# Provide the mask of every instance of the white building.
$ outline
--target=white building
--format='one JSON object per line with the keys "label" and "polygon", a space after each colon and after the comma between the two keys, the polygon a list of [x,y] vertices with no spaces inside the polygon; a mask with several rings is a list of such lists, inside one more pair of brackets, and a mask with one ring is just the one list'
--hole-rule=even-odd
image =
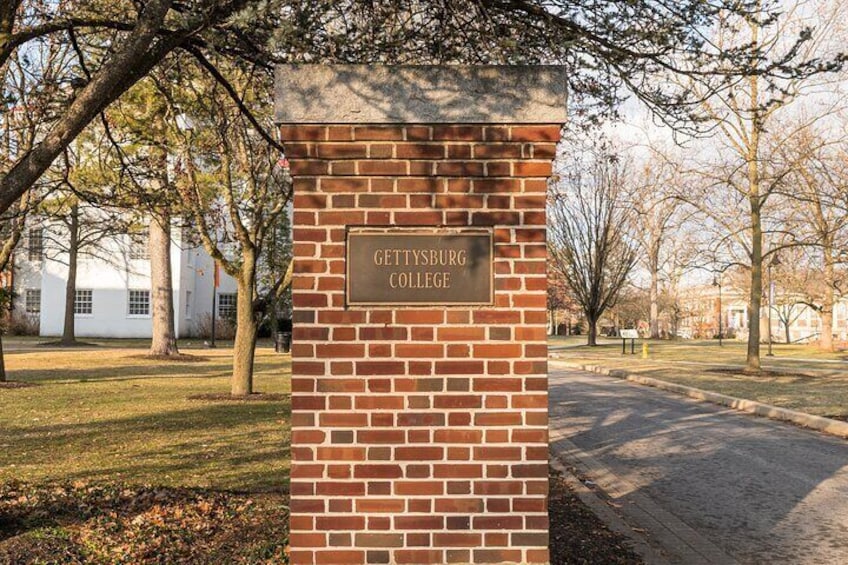
{"label": "white building", "polygon": [[[143,234],[137,235],[110,236],[102,239],[88,251],[79,255],[76,284],[75,317],[75,333],[77,337],[149,338],[152,332],[150,263],[147,250],[147,236]],[[14,259],[12,282],[16,296],[12,312],[15,317],[25,316],[38,325],[38,333],[42,336],[60,336],[63,332],[66,288],[68,277],[68,252],[59,250],[62,233],[60,228],[46,226],[29,228]],[[178,337],[197,336],[205,326],[207,330],[211,326],[214,280],[214,262],[203,248],[189,242],[180,229],[173,228],[171,254],[176,330]],[[221,270],[217,292],[217,318],[230,318],[236,304],[236,283]]]}
{"label": "white building", "polygon": [[[728,285],[720,289],[712,285],[696,285],[681,289],[678,298],[680,316],[678,334],[682,337],[703,339],[718,335],[719,325],[719,312],[721,312],[721,332],[723,336],[746,340],[748,335],[748,292]],[[774,342],[804,343],[818,340],[822,332],[821,314],[802,301],[802,297],[781,296],[770,309],[766,296],[760,312],[760,335],[763,342],[769,338],[769,319],[771,322],[771,335]],[[848,341],[848,296],[836,296],[833,312],[833,339],[842,342]]]}

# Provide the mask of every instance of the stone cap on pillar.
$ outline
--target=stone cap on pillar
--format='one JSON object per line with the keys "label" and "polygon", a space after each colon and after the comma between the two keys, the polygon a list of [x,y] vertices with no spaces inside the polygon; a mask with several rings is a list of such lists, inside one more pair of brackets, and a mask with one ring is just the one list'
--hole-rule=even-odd
{"label": "stone cap on pillar", "polygon": [[275,97],[275,121],[280,124],[340,124],[455,123],[550,124],[565,123],[567,115],[567,84],[565,66],[459,66],[321,65],[279,65],[276,70]]}

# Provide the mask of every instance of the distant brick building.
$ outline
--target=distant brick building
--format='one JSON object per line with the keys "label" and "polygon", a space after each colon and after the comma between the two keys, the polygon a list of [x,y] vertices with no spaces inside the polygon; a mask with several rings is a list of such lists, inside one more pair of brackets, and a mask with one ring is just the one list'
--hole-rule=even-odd
{"label": "distant brick building", "polygon": [[[678,295],[679,316],[677,335],[684,338],[703,339],[715,337],[719,331],[719,311],[721,315],[722,336],[731,338],[748,339],[748,292],[731,286],[723,286],[720,301],[718,287],[711,285],[698,285],[683,288]],[[818,341],[821,331],[821,317],[818,311],[802,301],[801,297],[781,296],[776,299],[771,312],[771,334],[774,342],[784,342],[793,342]],[[848,341],[848,297],[837,297],[833,318],[833,338],[840,341]],[[760,313],[761,337],[763,341],[768,339],[769,304],[766,298]]]}

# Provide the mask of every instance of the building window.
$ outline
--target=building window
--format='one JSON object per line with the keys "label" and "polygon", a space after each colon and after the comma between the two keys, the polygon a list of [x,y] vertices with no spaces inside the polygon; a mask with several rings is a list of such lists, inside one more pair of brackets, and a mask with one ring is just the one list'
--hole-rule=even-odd
{"label": "building window", "polygon": [[128,315],[133,316],[150,316],[150,290],[129,290],[128,301]]}
{"label": "building window", "polygon": [[130,249],[129,255],[131,260],[149,260],[149,229],[144,229],[130,234]]}
{"label": "building window", "polygon": [[217,309],[217,314],[219,318],[226,319],[230,319],[235,318],[237,297],[236,293],[223,293],[218,294]]}
{"label": "building window", "polygon": [[186,291],[185,315],[185,318],[189,319],[191,318],[192,304],[191,300],[192,298],[192,291]]}
{"label": "building window", "polygon": [[27,314],[40,314],[41,293],[41,289],[27,289],[25,295],[25,310]]}
{"label": "building window", "polygon": [[44,249],[43,232],[43,228],[30,228],[28,234],[28,259],[31,261],[40,261],[43,257]]}
{"label": "building window", "polygon": [[91,315],[93,312],[93,291],[89,289],[83,290],[75,290],[74,313],[76,315]]}

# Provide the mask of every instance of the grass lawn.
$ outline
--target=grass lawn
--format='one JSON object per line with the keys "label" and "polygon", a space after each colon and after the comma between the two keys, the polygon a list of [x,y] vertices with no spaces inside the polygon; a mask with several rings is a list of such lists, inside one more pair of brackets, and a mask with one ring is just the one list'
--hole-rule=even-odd
{"label": "grass lawn", "polygon": [[37,386],[0,390],[0,563],[255,563],[283,561],[286,544],[288,476],[290,461],[290,358],[263,346],[257,352],[255,390],[280,395],[282,400],[248,402],[192,400],[190,396],[229,392],[231,349],[182,349],[197,359],[189,361],[146,360],[143,343],[121,342],[99,347],[64,349],[37,346],[31,341],[4,340],[9,379]]}
{"label": "grass lawn", "polygon": [[[283,396],[283,400],[242,402],[193,400],[189,397],[229,392],[230,350],[225,347],[213,350],[202,349],[200,343],[182,343],[182,352],[198,357],[193,361],[168,361],[145,359],[146,340],[91,340],[97,347],[66,349],[38,345],[43,339],[4,339],[7,366],[12,380],[37,386],[0,389],[0,564],[155,564],[286,563],[288,542],[288,475],[290,463],[290,357],[275,354],[267,345],[257,350],[256,390]],[[558,475],[551,476],[552,557],[559,561],[636,564],[641,562],[622,537],[609,531],[580,501]]]}
{"label": "grass lawn", "polygon": [[[37,483],[50,480],[90,480],[105,479],[164,485],[239,490],[287,490],[289,462],[289,401],[243,402],[189,400],[192,395],[229,392],[230,349],[183,350],[199,359],[192,362],[170,362],[144,359],[144,349],[126,348],[94,348],[69,350],[9,351],[5,357],[10,379],[39,386],[0,390],[0,482],[14,479]],[[268,393],[290,393],[290,357],[275,354],[272,349],[262,348],[257,351],[255,390]]]}
{"label": "grass lawn", "polygon": [[673,382],[743,398],[755,400],[812,414],[843,419],[848,418],[848,351],[822,352],[809,345],[774,345],[774,357],[766,357],[767,346],[762,346],[762,366],[772,373],[764,376],[743,375],[740,371],[745,362],[746,346],[742,341],[726,340],[720,348],[717,340],[691,341],[676,341],[648,340],[648,359],[642,359],[641,344],[647,340],[637,340],[636,355],[629,355],[629,341],[626,355],[621,355],[621,340],[601,338],[599,347],[585,346],[585,335],[565,338],[554,338],[549,341],[552,357],[575,363],[600,365],[613,369],[624,369]]}

